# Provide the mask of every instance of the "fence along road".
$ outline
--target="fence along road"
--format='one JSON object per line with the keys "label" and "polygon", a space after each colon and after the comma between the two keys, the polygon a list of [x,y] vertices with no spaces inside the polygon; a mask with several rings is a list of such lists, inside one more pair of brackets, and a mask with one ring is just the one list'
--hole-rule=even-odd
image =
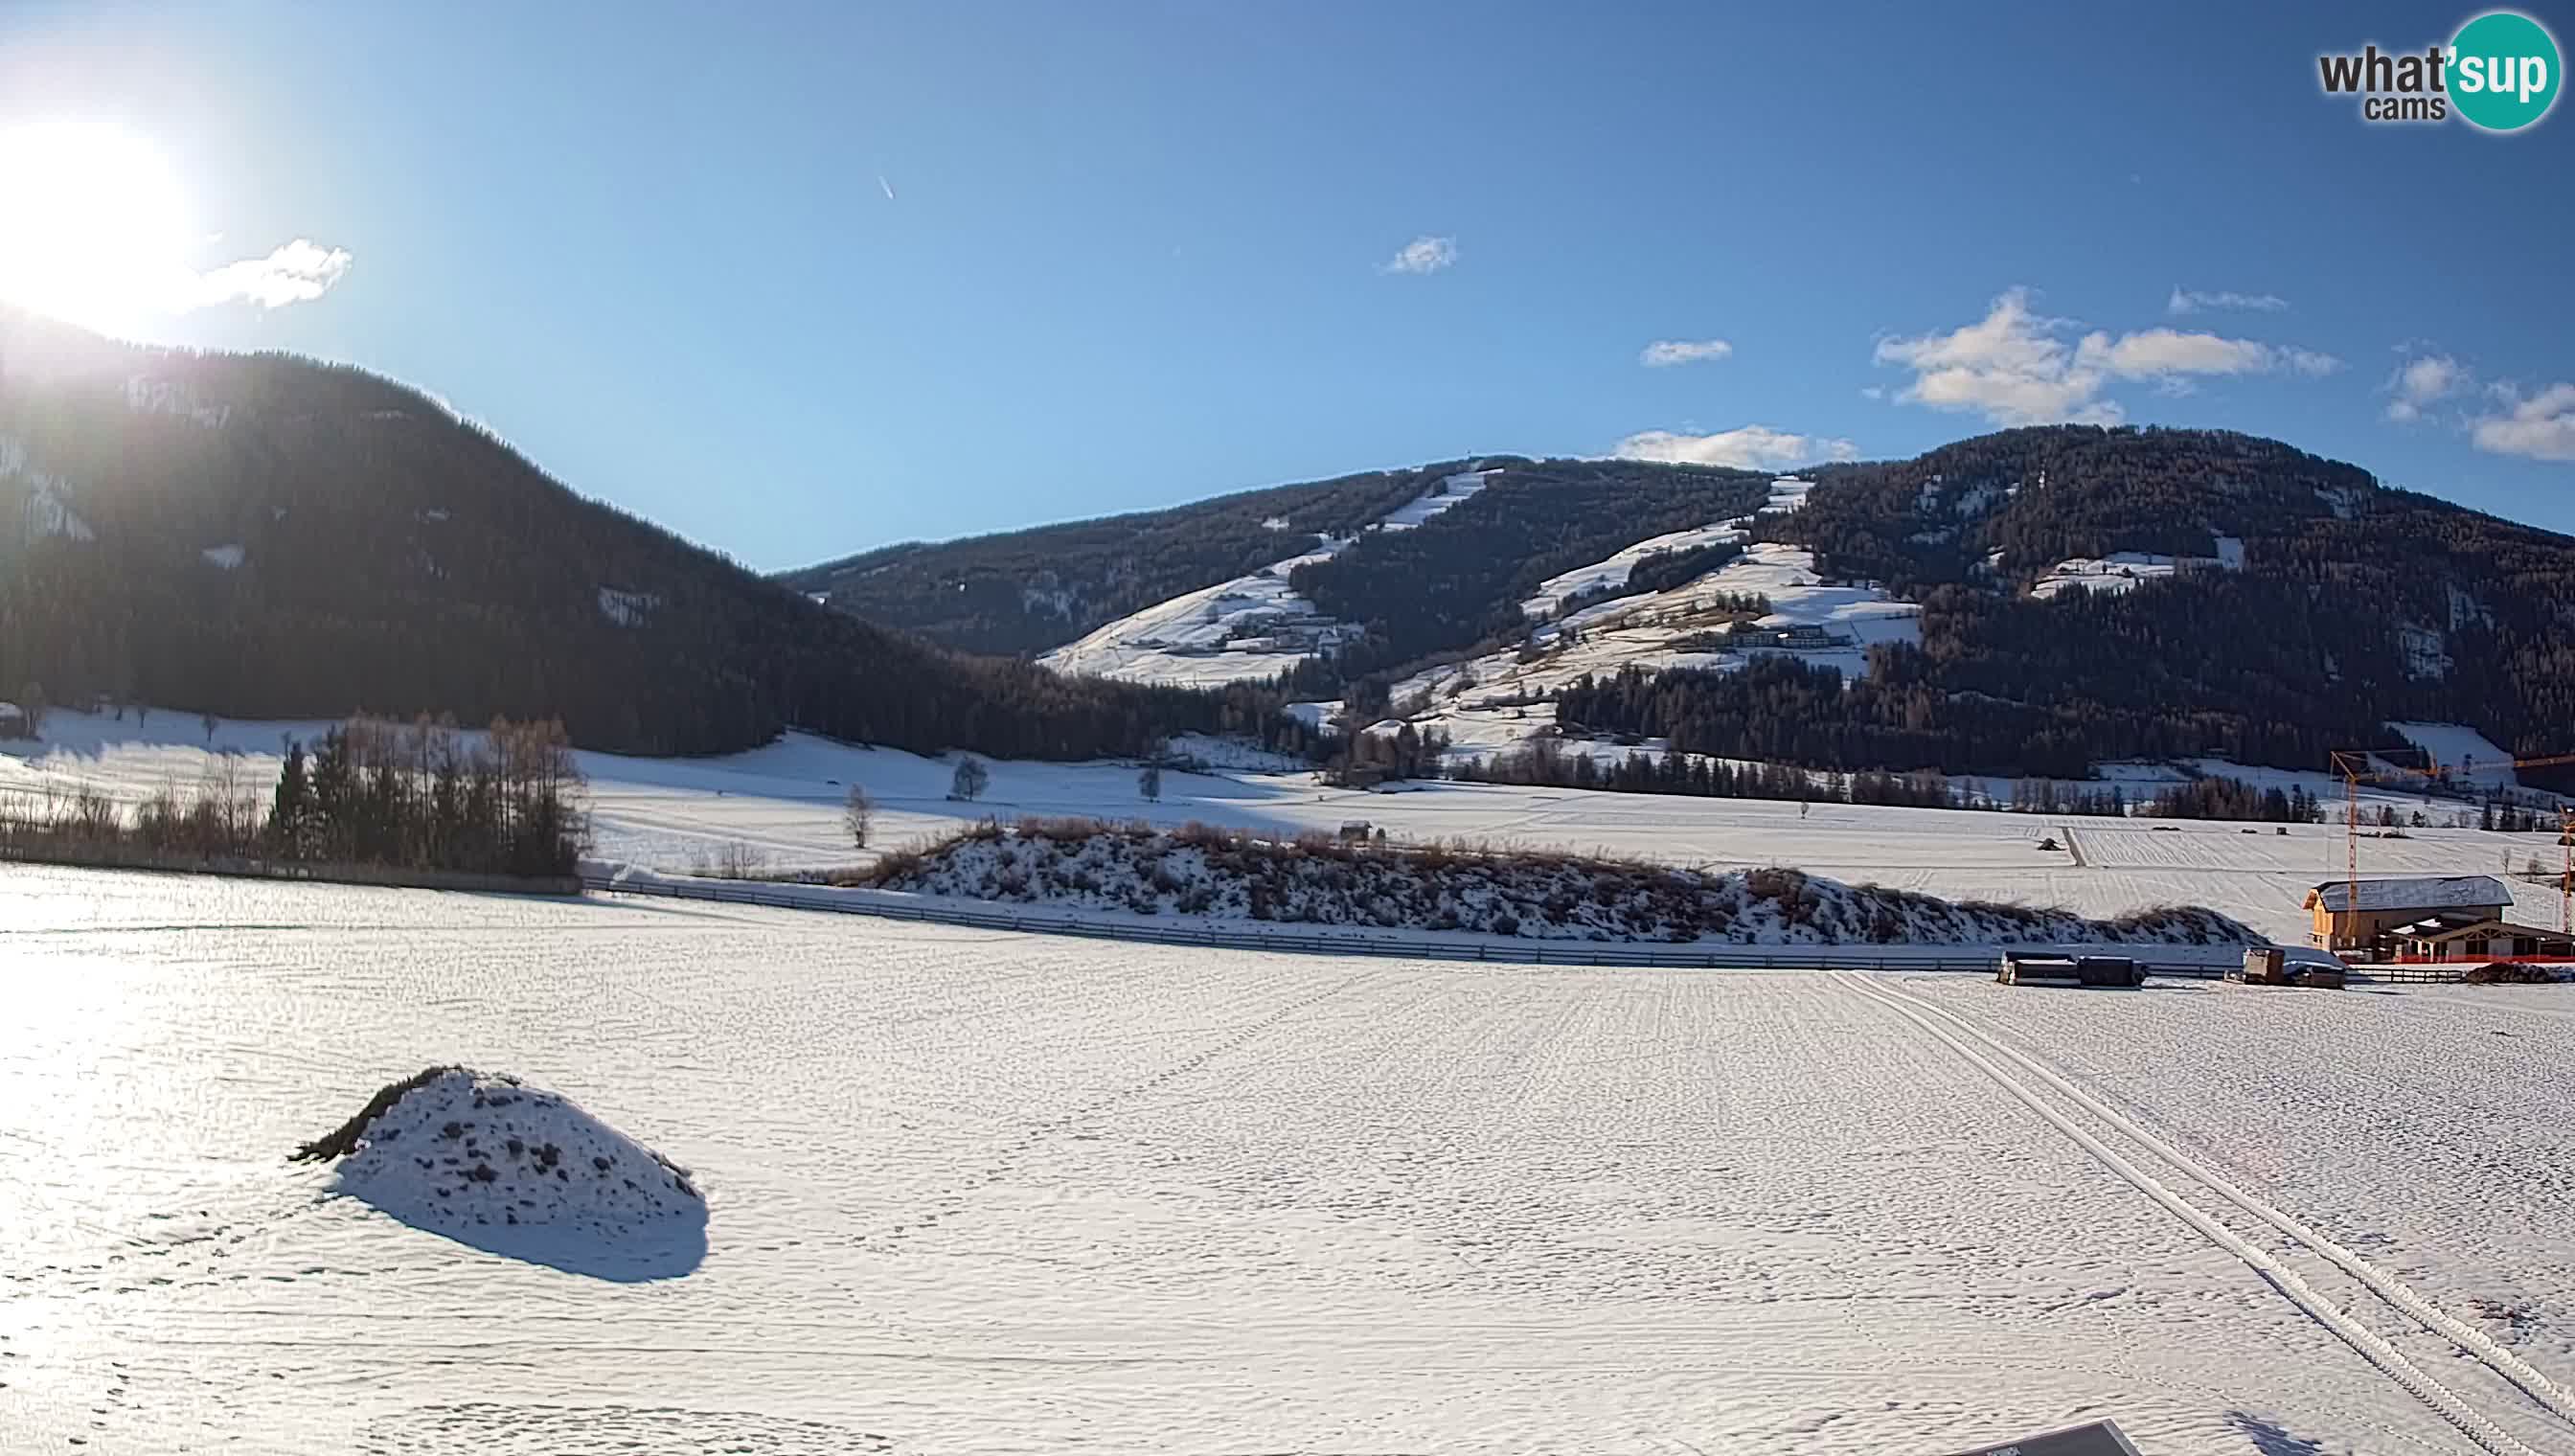
{"label": "fence along road", "polygon": [[[1077,914],[979,908],[955,901],[868,891],[628,872],[586,863],[581,878],[589,891],[868,915],[899,920],[1143,942],[1332,954],[1465,960],[1502,964],[1584,965],[1722,969],[1832,969],[1992,974],[1999,948],[1945,947],[1918,953],[1873,946],[1713,946],[1703,949],[1635,942],[1465,940],[1424,935],[1349,935],[1088,918]],[[2027,948],[2126,955],[2141,961],[2149,975],[2217,979],[2241,949],[2231,946],[2167,946],[2139,944]],[[2459,971],[2408,966],[2417,973],[2383,978],[2456,981]]]}

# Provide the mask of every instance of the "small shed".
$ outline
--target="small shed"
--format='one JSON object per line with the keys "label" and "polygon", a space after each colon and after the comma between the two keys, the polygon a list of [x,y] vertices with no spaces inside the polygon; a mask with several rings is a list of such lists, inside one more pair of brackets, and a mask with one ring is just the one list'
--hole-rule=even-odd
{"label": "small shed", "polygon": [[33,735],[30,721],[24,710],[12,703],[0,702],[0,739],[25,738]]}
{"label": "small shed", "polygon": [[2284,968],[2284,952],[2277,946],[2258,946],[2245,948],[2240,966],[2230,968],[2225,978],[2231,981],[2259,985],[2288,985],[2288,978]]}

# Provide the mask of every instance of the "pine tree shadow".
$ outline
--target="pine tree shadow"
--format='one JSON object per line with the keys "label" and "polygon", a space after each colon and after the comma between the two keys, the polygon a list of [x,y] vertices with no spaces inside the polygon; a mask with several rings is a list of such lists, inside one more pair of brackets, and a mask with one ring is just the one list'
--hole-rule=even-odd
{"label": "pine tree shadow", "polygon": [[2250,1441],[2258,1456],[2327,1456],[2327,1448],[2320,1443],[2292,1435],[2272,1422],[2239,1410],[2229,1412],[2225,1420],[2230,1428]]}

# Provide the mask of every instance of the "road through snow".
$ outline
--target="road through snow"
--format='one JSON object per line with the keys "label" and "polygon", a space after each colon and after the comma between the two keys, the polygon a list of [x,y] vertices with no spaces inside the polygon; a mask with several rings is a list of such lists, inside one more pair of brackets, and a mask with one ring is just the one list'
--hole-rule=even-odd
{"label": "road through snow", "polygon": [[[1941,1450],[2109,1414],[2155,1455],[2575,1450],[2562,1390],[2575,1363],[2575,1156],[2566,1145],[2575,989],[2344,995],[2157,986],[2126,994],[2020,991],[1960,978],[1465,965],[1099,942],[764,910],[530,899],[0,865],[0,1450],[534,1452],[1774,1453]],[[477,1250],[329,1194],[329,1172],[284,1160],[391,1078],[446,1060],[525,1074],[690,1168],[708,1203],[705,1258],[685,1275],[623,1284]]]}

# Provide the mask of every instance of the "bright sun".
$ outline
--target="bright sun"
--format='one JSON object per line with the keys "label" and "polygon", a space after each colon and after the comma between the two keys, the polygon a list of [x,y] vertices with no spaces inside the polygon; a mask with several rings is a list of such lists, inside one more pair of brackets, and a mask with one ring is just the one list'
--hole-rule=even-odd
{"label": "bright sun", "polygon": [[184,307],[196,276],[187,265],[194,239],[185,195],[168,165],[148,143],[110,127],[78,123],[48,123],[0,131],[0,209],[10,220],[0,228],[0,299],[91,329],[122,330],[157,312]]}

